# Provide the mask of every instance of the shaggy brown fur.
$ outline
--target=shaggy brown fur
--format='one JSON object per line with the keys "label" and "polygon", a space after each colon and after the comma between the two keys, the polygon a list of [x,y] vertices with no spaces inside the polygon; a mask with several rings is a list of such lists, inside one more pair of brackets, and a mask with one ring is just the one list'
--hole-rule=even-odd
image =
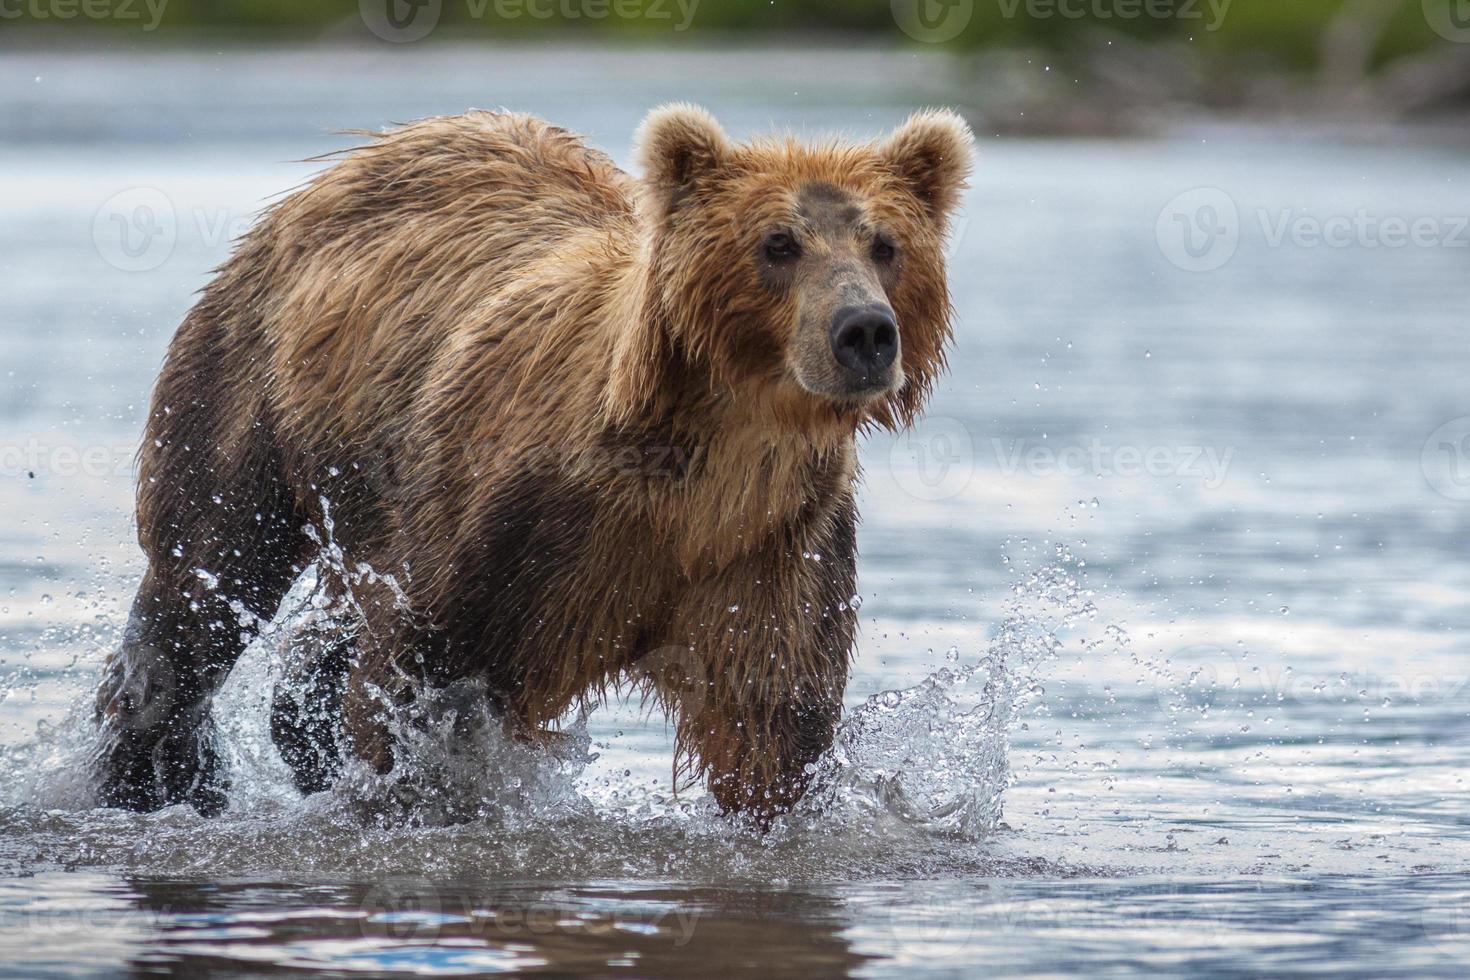
{"label": "shaggy brown fur", "polygon": [[[970,133],[952,113],[920,112],[884,143],[804,145],[787,138],[735,145],[701,109],[673,105],[652,113],[637,138],[643,179],[630,177],[571,133],[522,114],[480,113],[422,121],[381,135],[275,206],[243,241],[178,330],[156,390],[142,457],[137,523],[149,566],[122,650],[111,659],[97,709],[108,737],[100,762],[104,803],[143,810],[185,800],[208,812],[221,803],[206,704],[249,636],[320,547],[304,529],[332,520],[349,569],[364,563],[401,584],[403,596],[372,575],[341,582],[362,613],[354,652],[324,658],[350,668],[346,688],[319,694],[342,717],[350,749],[385,773],[394,767],[384,702],[409,700],[416,685],[478,678],[521,736],[537,738],[569,710],[624,678],[646,686],[673,713],[685,772],[706,775],[721,806],[767,819],[802,793],[806,767],[831,743],[855,629],[855,434],[868,423],[894,428],[913,420],[941,367],[950,324],[941,241],[969,165]],[[892,309],[902,353],[882,379],[854,382],[835,367],[829,330],[834,311],[852,302]],[[303,761],[322,736],[298,716],[277,710],[276,734],[304,789],[320,787],[333,770]],[[798,251],[779,255],[774,228]]]}

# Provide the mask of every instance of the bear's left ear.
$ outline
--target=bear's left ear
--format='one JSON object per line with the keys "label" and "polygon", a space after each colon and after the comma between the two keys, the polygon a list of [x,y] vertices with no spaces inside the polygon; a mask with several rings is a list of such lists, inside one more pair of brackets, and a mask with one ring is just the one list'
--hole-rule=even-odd
{"label": "bear's left ear", "polygon": [[878,149],[881,160],[906,182],[935,219],[942,223],[957,204],[972,166],[974,139],[969,127],[957,113],[946,109],[929,109],[912,114]]}
{"label": "bear's left ear", "polygon": [[636,157],[643,171],[645,183],[666,208],[673,208],[701,179],[718,170],[730,152],[730,141],[714,117],[704,109],[688,103],[673,103],[656,108],[645,118],[635,137]]}

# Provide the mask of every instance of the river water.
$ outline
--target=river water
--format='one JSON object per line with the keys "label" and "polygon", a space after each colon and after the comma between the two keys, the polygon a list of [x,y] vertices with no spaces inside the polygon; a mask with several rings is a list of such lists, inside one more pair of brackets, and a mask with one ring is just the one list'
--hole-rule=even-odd
{"label": "river water", "polygon": [[918,104],[959,100],[930,58],[856,52],[612,53],[407,46],[353,50],[34,52],[0,56],[0,445],[0,973],[19,975],[542,972],[597,975],[1209,974],[1461,975],[1470,952],[1470,578],[1470,398],[1466,398],[1470,160],[1400,134],[1365,142],[1218,127],[1112,142],[986,138],[950,259],[960,325],[950,373],[917,431],[864,444],[860,644],[840,746],[825,763],[821,798],[763,838],[719,820],[701,793],[670,789],[671,739],[662,720],[621,701],[568,724],[576,736],[558,758],[495,742],[422,747],[471,819],[364,820],[362,778],[302,801],[265,737],[268,689],[312,604],[307,581],[215,702],[234,787],[228,812],[210,821],[181,808],[144,816],[92,809],[84,764],[91,734],[85,704],[142,568],[130,525],[132,461],[152,380],[174,326],[256,209],[321,166],[297,161],[347,143],[332,132],[499,104],[546,115],[627,161],[630,135],[647,107],[672,97],[704,102],[738,135],[775,127],[876,136]]}

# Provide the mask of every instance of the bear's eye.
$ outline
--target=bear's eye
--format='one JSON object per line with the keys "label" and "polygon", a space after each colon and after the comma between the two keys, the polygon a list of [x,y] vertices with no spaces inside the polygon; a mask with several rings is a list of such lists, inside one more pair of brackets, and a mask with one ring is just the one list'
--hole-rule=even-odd
{"label": "bear's eye", "polygon": [[800,249],[796,241],[788,232],[775,232],[766,236],[763,245],[763,249],[767,258],[773,261],[786,261],[796,258],[800,253]]}
{"label": "bear's eye", "polygon": [[875,237],[872,247],[872,256],[875,261],[882,263],[890,262],[895,256],[896,250],[892,242],[885,236],[880,234]]}

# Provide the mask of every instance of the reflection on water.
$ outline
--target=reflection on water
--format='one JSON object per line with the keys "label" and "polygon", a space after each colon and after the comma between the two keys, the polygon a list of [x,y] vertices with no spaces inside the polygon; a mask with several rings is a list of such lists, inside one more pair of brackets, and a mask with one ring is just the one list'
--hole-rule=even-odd
{"label": "reflection on water", "polygon": [[981,964],[996,972],[1089,973],[1176,970],[1186,961],[1195,973],[1226,976],[1287,973],[1331,961],[1342,975],[1374,975],[1373,958],[1393,959],[1408,975],[1446,973],[1470,951],[1470,939],[1458,914],[1468,896],[1460,876],[1211,881],[1171,878],[979,880],[949,877],[874,884],[698,886],[643,880],[585,880],[575,883],[499,884],[389,877],[375,882],[151,879],[56,872],[0,891],[0,940],[28,950],[29,976],[127,963],[137,975],[254,975],[284,972],[451,975],[509,972],[633,976],[752,975],[801,977],[875,972],[955,971]]}
{"label": "reflection on water", "polygon": [[[930,59],[857,53],[620,55],[421,48],[337,53],[10,54],[0,65],[0,200],[0,323],[0,506],[14,517],[0,529],[0,973],[346,972],[779,975],[1190,971],[1260,976],[1327,964],[1344,973],[1458,974],[1470,949],[1470,713],[1469,468],[1464,335],[1468,250],[1450,240],[1470,166],[1429,148],[1315,145],[1274,133],[1213,133],[1157,142],[987,142],[951,255],[960,329],[950,376],[918,431],[865,445],[862,637],[824,814],[799,814],[765,839],[719,820],[699,793],[672,793],[667,729],[620,702],[588,718],[591,761],[500,760],[472,790],[469,822],[422,826],[364,821],[351,791],[299,800],[262,734],[270,679],[291,644],[256,644],[217,703],[235,782],[229,812],[211,822],[179,809],[143,817],[88,808],[86,692],[118,630],[140,568],[129,525],[131,462],[153,373],[178,318],[256,208],[312,171],[294,161],[343,144],[330,131],[500,103],[583,130],[624,161],[640,114],[666,97],[703,100],[738,134],[775,125],[879,133],[913,104],[942,101]],[[1366,229],[1425,218],[1446,235],[1409,246],[1315,245],[1292,229],[1362,214]],[[539,807],[514,805],[542,762],[553,767]]]}
{"label": "reflection on water", "polygon": [[[363,972],[400,971],[434,975],[521,971],[588,973],[625,970],[643,976],[684,976],[692,963],[708,962],[712,969],[774,969],[789,975],[840,974],[864,961],[843,938],[842,904],[832,897],[789,892],[759,892],[615,882],[564,887],[475,887],[391,879],[369,886],[320,888],[314,895],[295,887],[252,885],[226,889],[229,899],[180,883],[132,884],[138,906],[169,918],[156,946],[136,962],[171,964],[222,962],[245,966],[256,964]],[[187,915],[167,916],[168,908],[204,909]]]}

